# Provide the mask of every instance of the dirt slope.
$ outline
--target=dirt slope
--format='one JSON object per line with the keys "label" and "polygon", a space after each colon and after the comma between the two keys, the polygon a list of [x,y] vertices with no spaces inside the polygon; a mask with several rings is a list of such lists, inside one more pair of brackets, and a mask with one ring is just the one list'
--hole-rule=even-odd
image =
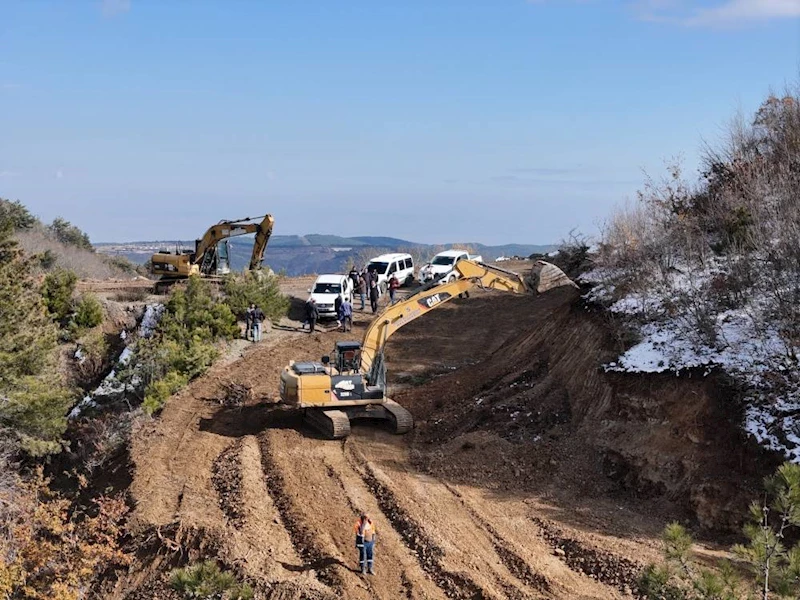
{"label": "dirt slope", "polygon": [[[619,598],[629,596],[639,568],[658,553],[657,535],[665,520],[686,508],[669,495],[714,484],[713,494],[726,494],[730,480],[717,476],[734,462],[731,427],[706,425],[716,409],[707,382],[676,383],[655,389],[603,375],[598,368],[606,349],[602,327],[580,310],[575,293],[567,290],[535,299],[482,293],[457,301],[404,328],[388,345],[393,395],[416,414],[417,431],[402,437],[357,424],[347,441],[324,441],[302,426],[299,416],[276,406],[280,370],[291,359],[320,357],[345,333],[299,333],[289,323],[220,365],[172,399],[162,415],[136,437],[133,447],[134,537],[143,548],[133,568],[107,597],[136,599],[171,597],[163,579],[171,566],[213,555],[258,584],[262,598]],[[377,576],[364,578],[357,573],[352,524],[360,509],[373,515],[378,525]],[[250,386],[253,399],[241,409],[221,406],[226,381]],[[358,313],[352,338],[359,338],[371,315]],[[726,518],[725,502],[694,501],[695,506],[722,506]]]}

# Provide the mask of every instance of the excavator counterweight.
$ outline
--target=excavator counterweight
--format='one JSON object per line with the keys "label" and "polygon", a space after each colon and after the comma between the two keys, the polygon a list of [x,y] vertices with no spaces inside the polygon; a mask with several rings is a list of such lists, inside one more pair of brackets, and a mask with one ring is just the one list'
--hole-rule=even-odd
{"label": "excavator counterweight", "polygon": [[329,439],[345,438],[350,432],[350,420],[366,418],[387,421],[394,433],[405,433],[413,427],[413,417],[408,411],[386,396],[386,371],[384,349],[389,338],[401,327],[439,307],[456,297],[477,288],[497,290],[521,294],[536,289],[541,293],[565,285],[577,286],[556,266],[539,260],[534,267],[532,275],[537,284],[532,286],[516,273],[474,261],[462,260],[455,265],[461,277],[444,284],[431,284],[404,300],[388,307],[370,323],[362,342],[337,342],[332,358],[325,355],[320,362],[290,362],[281,374],[280,391],[281,401],[304,410],[307,421]]}

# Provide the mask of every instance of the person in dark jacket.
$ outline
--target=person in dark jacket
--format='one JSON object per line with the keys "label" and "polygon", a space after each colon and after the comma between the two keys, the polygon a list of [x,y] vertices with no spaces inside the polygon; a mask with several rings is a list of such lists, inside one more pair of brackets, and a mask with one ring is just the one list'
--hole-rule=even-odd
{"label": "person in dark jacket", "polygon": [[371,307],[373,313],[376,313],[378,308],[379,289],[378,286],[377,281],[371,280],[370,285],[369,294]]}
{"label": "person in dark jacket", "polygon": [[339,320],[340,309],[343,302],[343,298],[341,294],[338,294],[334,301],[334,310],[336,317],[337,321],[336,325],[338,329],[341,325],[340,318]]}
{"label": "person in dark jacket", "polygon": [[359,273],[355,266],[353,266],[350,271],[348,277],[349,275],[350,281],[351,279],[353,289],[354,289],[358,286]]}
{"label": "person in dark jacket", "polygon": [[252,329],[253,333],[252,342],[260,342],[262,333],[262,323],[265,318],[265,315],[258,305],[254,305],[252,311]]}
{"label": "person in dark jacket", "polygon": [[319,309],[314,299],[313,298],[309,298],[306,304],[306,313],[307,321],[309,325],[309,333],[313,333],[315,330],[316,323],[319,317]]}
{"label": "person in dark jacket", "polygon": [[247,309],[245,315],[245,339],[250,341],[252,330],[253,320],[253,316],[254,304],[251,304]]}

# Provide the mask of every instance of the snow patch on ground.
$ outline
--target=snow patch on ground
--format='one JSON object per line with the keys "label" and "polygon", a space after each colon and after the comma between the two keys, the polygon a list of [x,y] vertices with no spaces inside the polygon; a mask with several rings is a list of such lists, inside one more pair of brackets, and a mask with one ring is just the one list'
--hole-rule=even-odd
{"label": "snow patch on ground", "polygon": [[[616,294],[622,273],[598,268],[581,276],[579,281],[593,286],[584,297],[587,301],[601,305],[635,329],[641,340],[604,368],[607,372],[650,373],[678,372],[689,369],[722,369],[748,390],[744,430],[766,448],[782,453],[791,460],[800,463],[800,378],[795,357],[800,353],[800,348],[788,346],[771,309],[770,299],[764,294],[752,293],[744,305],[729,309],[713,308],[708,301],[708,289],[714,279],[725,275],[721,265],[710,262],[702,269],[674,269],[667,277],[656,278],[646,293]],[[698,321],[686,306],[707,312],[705,332],[698,331]]]}
{"label": "snow patch on ground", "polygon": [[[131,389],[130,385],[118,380],[117,375],[130,361],[133,355],[136,339],[149,337],[153,334],[164,311],[165,307],[161,304],[148,304],[138,328],[136,337],[125,333],[123,338],[128,344],[121,353],[113,369],[92,392],[88,394],[73,408],[68,417],[72,419],[78,418],[86,408],[97,407],[100,402],[118,398]],[[79,348],[74,355],[78,361],[86,360]]]}

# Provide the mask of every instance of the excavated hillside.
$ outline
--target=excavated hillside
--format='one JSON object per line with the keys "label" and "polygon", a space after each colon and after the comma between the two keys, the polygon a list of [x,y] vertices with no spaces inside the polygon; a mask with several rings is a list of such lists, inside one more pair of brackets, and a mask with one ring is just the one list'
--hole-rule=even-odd
{"label": "excavated hillside", "polygon": [[[266,336],[265,341],[234,354],[173,398],[159,418],[135,435],[131,453],[133,463],[131,545],[138,552],[129,572],[108,583],[97,597],[137,600],[175,597],[168,584],[169,569],[202,558],[216,558],[256,585],[260,598],[365,598],[621,598],[633,596],[638,571],[659,555],[658,533],[668,519],[683,518],[710,529],[735,526],[762,473],[769,470],[766,461],[737,432],[735,410],[713,378],[627,377],[605,374],[599,366],[613,355],[605,325],[582,307],[577,291],[561,289],[536,298],[482,292],[450,304],[405,327],[390,340],[387,350],[392,395],[414,413],[418,427],[408,436],[394,436],[374,426],[356,425],[346,441],[325,441],[303,426],[300,416],[277,405],[279,372],[290,359],[312,359],[330,351],[335,340],[360,337],[372,314],[357,312],[353,334],[333,332],[304,333],[296,322],[286,322]],[[378,526],[377,576],[364,578],[357,573],[352,524],[359,510],[370,512]],[[308,281],[288,281],[289,290],[300,296]],[[243,405],[232,402],[231,390],[245,390]]]}

